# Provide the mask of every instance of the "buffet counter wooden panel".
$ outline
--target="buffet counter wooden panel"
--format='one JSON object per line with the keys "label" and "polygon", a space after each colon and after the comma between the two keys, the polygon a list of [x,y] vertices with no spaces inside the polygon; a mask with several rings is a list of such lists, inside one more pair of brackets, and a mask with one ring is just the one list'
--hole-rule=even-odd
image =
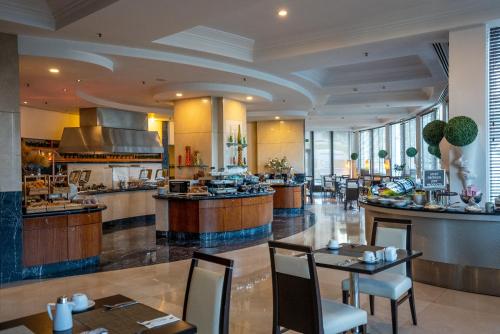
{"label": "buffet counter wooden panel", "polygon": [[303,195],[304,193],[303,189],[305,185],[298,185],[294,186],[286,185],[272,185],[272,187],[275,191],[274,198],[274,209],[298,209],[303,208],[304,199]]}
{"label": "buffet counter wooden panel", "polygon": [[72,260],[77,260],[101,255],[102,221],[101,211],[95,212],[72,214],[24,218],[23,223],[23,264],[27,267],[37,265],[56,263]]}
{"label": "buffet counter wooden panel", "polygon": [[273,198],[271,194],[263,196],[223,199],[205,200],[195,200],[169,199],[169,230],[174,232],[205,233],[235,231],[258,227],[272,223]]}

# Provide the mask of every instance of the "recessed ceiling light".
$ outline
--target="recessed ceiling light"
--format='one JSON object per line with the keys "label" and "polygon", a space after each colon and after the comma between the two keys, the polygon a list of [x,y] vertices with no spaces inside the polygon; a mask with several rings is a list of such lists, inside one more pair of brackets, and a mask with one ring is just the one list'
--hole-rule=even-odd
{"label": "recessed ceiling light", "polygon": [[281,118],[279,116],[275,116],[275,119],[278,120]]}
{"label": "recessed ceiling light", "polygon": [[65,88],[62,90],[66,93],[67,92],[67,88]]}
{"label": "recessed ceiling light", "polygon": [[23,104],[28,104],[28,101],[23,101]]}
{"label": "recessed ceiling light", "polygon": [[49,71],[51,73],[59,73],[60,72],[59,69],[55,68],[50,68]]}
{"label": "recessed ceiling light", "polygon": [[177,97],[181,97],[184,95],[180,92],[179,92],[177,93],[176,94]]}
{"label": "recessed ceiling light", "polygon": [[77,79],[77,83],[80,83],[81,81],[81,79]]}
{"label": "recessed ceiling light", "polygon": [[208,103],[208,99],[205,98],[203,99],[202,100],[203,103]]}
{"label": "recessed ceiling light", "polygon": [[288,15],[288,11],[285,9],[280,9],[278,12],[278,16],[282,17],[286,17]]}
{"label": "recessed ceiling light", "polygon": [[252,101],[253,99],[253,97],[251,96],[247,96],[246,99],[248,101]]}

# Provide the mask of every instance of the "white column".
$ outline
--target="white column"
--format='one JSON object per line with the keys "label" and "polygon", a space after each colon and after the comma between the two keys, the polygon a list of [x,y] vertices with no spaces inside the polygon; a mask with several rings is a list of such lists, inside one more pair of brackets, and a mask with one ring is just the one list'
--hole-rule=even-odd
{"label": "white column", "polygon": [[[470,161],[472,169],[477,176],[474,182],[483,192],[483,201],[488,198],[488,158],[487,154],[488,136],[488,106],[487,102],[488,92],[488,68],[487,29],[485,25],[471,27],[450,31],[449,38],[450,45],[449,49],[450,65],[449,90],[449,119],[458,116],[467,116],[471,118],[477,123],[479,130],[478,136],[474,143],[476,160]],[[457,175],[457,167],[453,165],[454,153],[452,149],[450,157],[450,190],[460,192],[463,185]]]}

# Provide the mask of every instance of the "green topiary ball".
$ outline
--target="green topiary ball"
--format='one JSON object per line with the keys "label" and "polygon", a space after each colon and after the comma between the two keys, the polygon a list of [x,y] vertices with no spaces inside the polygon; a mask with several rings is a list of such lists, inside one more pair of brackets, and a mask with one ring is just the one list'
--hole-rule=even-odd
{"label": "green topiary ball", "polygon": [[435,145],[429,145],[428,148],[428,152],[432,155],[438,157],[436,158],[441,158],[441,154],[439,146]]}
{"label": "green topiary ball", "polygon": [[352,153],[351,156],[351,160],[357,160],[358,158],[358,153]]}
{"label": "green topiary ball", "polygon": [[444,136],[444,130],[446,126],[446,122],[439,120],[434,120],[426,125],[423,130],[422,135],[425,142],[429,145],[438,145]]}
{"label": "green topiary ball", "polygon": [[411,158],[415,157],[417,155],[418,151],[417,149],[413,147],[409,147],[406,151],[406,155]]}
{"label": "green topiary ball", "polygon": [[476,138],[478,133],[478,129],[477,125],[474,120],[468,117],[464,116],[460,116],[450,119],[445,128],[444,133],[445,137],[450,144],[459,147],[468,145],[472,143]]}
{"label": "green topiary ball", "polygon": [[382,151],[381,149],[378,153],[378,157],[382,159],[384,159],[388,154],[388,152],[387,151],[382,149]]}

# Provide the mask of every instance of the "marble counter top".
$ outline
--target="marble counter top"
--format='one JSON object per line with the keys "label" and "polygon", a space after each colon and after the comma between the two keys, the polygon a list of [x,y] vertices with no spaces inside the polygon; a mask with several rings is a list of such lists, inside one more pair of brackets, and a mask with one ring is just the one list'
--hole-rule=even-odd
{"label": "marble counter top", "polygon": [[76,214],[89,213],[102,211],[108,208],[104,205],[100,205],[96,208],[86,208],[70,210],[50,211],[45,212],[25,213],[23,214],[23,218],[32,218],[43,217],[54,216],[69,215]]}
{"label": "marble counter top", "polygon": [[276,192],[272,191],[266,191],[268,192],[252,193],[237,193],[229,194],[213,195],[209,195],[189,196],[181,194],[174,194],[156,195],[152,196],[156,199],[163,200],[185,200],[189,201],[208,200],[232,199],[253,197],[273,195]]}

